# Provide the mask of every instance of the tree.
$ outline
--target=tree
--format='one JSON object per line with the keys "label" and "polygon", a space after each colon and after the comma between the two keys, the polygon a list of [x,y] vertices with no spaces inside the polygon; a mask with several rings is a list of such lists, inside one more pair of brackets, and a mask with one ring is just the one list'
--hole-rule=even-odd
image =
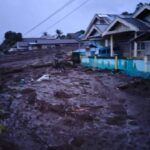
{"label": "tree", "polygon": [[57,31],[56,29],[57,39],[61,39],[61,37],[63,33],[61,30],[57,29]]}
{"label": "tree", "polygon": [[121,13],[123,14],[121,15],[131,15],[133,14],[126,11]]}
{"label": "tree", "polygon": [[144,3],[141,3],[140,1],[140,3],[136,5],[136,7],[135,11],[139,10],[140,8],[144,6]]}
{"label": "tree", "polygon": [[8,49],[13,46],[16,42],[21,41],[22,41],[22,34],[21,33],[11,32],[13,31],[9,31],[5,33],[4,38],[5,38],[1,45],[0,46],[0,50],[4,52],[7,52]]}
{"label": "tree", "polygon": [[48,36],[48,33],[47,32],[43,32],[43,35],[41,36]]}
{"label": "tree", "polygon": [[[145,5],[150,5],[150,3],[143,3],[141,2],[137,4],[135,9],[134,13],[140,9],[142,7]],[[120,13],[123,15],[132,15],[133,13],[130,13],[127,11]]]}

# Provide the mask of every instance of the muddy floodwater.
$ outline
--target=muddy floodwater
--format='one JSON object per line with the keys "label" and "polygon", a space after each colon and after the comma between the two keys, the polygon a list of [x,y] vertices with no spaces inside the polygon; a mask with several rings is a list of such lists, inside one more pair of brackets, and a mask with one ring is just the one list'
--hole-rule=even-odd
{"label": "muddy floodwater", "polygon": [[[12,63],[3,66],[1,70],[0,101],[0,150],[150,150],[150,81],[138,78],[129,77],[118,72],[114,72],[105,70],[95,70],[84,68],[80,66],[72,66],[67,64],[62,67],[54,67],[49,64],[44,66],[28,67],[27,66],[22,69],[12,69]],[[49,75],[49,79],[38,82],[36,80],[45,74]],[[19,67],[22,67],[21,62]]]}

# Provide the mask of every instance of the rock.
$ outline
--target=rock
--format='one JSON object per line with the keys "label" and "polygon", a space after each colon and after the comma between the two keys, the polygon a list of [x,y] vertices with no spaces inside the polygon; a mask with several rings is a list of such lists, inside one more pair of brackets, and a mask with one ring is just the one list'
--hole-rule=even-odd
{"label": "rock", "polygon": [[123,106],[124,105],[117,104],[113,104],[115,105],[111,105],[110,109],[114,114],[123,115],[127,115],[127,111],[126,110]]}
{"label": "rock", "polygon": [[57,98],[69,98],[73,97],[69,94],[61,90],[62,91],[58,91],[54,93],[54,96]]}
{"label": "rock", "polygon": [[0,139],[0,150],[19,150],[19,148],[16,144],[11,141],[5,140],[1,138]]}
{"label": "rock", "polygon": [[49,146],[47,150],[72,150],[73,149],[71,145],[67,144],[63,144],[65,145],[59,145],[53,146]]}
{"label": "rock", "polygon": [[35,63],[37,64],[32,64],[31,67],[36,69],[39,68],[49,67],[53,65],[52,64],[51,62],[49,63],[43,64]]}
{"label": "rock", "polygon": [[126,118],[123,116],[113,116],[115,117],[111,117],[107,118],[107,124],[111,125],[115,125],[120,126],[125,124],[126,122]]}
{"label": "rock", "polygon": [[129,85],[127,84],[123,85],[121,85],[117,87],[117,89],[122,90],[128,89],[129,87]]}
{"label": "rock", "polygon": [[82,120],[80,121],[90,122],[94,120],[93,115],[92,117],[89,113],[85,113],[83,114],[77,114],[75,115],[77,119]]}
{"label": "rock", "polygon": [[21,91],[23,92],[21,92],[24,98],[28,103],[32,105],[35,104],[37,97],[36,91],[34,89],[28,88],[23,90]]}
{"label": "rock", "polygon": [[84,142],[84,139],[81,137],[76,137],[72,139],[71,144],[72,145],[76,147],[81,147]]}
{"label": "rock", "polygon": [[138,125],[137,121],[132,120],[127,123],[133,126],[137,126]]}
{"label": "rock", "polygon": [[5,75],[10,74],[23,72],[24,70],[24,68],[5,68],[2,70],[2,74]]}
{"label": "rock", "polygon": [[0,119],[4,120],[5,119],[9,118],[10,114],[9,112],[2,110],[0,110]]}

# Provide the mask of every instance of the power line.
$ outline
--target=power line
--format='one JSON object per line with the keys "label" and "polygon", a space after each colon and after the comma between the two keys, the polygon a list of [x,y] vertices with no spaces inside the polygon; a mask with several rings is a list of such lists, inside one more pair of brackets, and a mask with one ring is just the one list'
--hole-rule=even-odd
{"label": "power line", "polygon": [[50,29],[59,23],[72,14],[79,9],[89,1],[90,0],[87,0],[82,3],[77,7],[70,12],[59,20],[57,21],[46,29],[46,31]]}
{"label": "power line", "polygon": [[25,35],[31,32],[37,28],[51,18],[58,13],[64,9],[76,0],[70,0],[61,7],[54,12],[42,21],[33,27],[25,33]]}

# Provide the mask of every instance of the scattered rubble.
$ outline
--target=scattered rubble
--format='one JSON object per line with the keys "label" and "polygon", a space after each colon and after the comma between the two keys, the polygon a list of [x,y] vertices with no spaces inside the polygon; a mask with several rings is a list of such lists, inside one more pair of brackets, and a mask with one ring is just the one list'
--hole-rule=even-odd
{"label": "scattered rubble", "polygon": [[149,150],[150,146],[149,142],[150,136],[150,110],[150,84],[149,80],[146,80],[138,78],[129,77],[118,72],[113,73],[108,70],[102,70],[83,68],[80,66],[75,66],[68,60],[63,59],[58,61],[54,60],[55,56],[50,60],[48,56],[41,61],[40,59],[16,62],[6,62],[0,66],[1,70],[0,87],[0,125],[4,126],[7,130],[4,132],[0,133],[0,149],[5,150],[77,150],[96,150],[100,149],[105,150],[113,150],[122,149],[126,150],[133,149],[140,150],[142,149]]}
{"label": "scattered rubble", "polygon": [[42,76],[38,79],[37,78],[37,82],[45,81],[49,81],[50,79],[50,78],[49,74],[46,74]]}

